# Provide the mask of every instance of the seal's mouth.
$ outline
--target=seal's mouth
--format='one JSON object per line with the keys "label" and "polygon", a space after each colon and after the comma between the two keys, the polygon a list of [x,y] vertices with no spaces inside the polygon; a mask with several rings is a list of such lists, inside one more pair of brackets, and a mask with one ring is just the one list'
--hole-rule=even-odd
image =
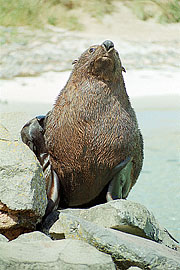
{"label": "seal's mouth", "polygon": [[101,46],[102,46],[104,52],[103,53],[103,57],[102,55],[101,60],[103,63],[107,62],[107,65],[111,65],[109,67],[109,69],[113,69],[112,68],[114,61],[114,51],[115,53],[114,43],[112,41],[108,40],[107,40],[103,42]]}
{"label": "seal's mouth", "polygon": [[104,61],[105,61],[109,59],[109,56],[106,56],[106,55],[100,58]]}
{"label": "seal's mouth", "polygon": [[102,47],[104,52],[103,51],[103,56],[101,57],[103,61],[113,58],[113,52],[115,51],[114,44],[112,41],[108,40],[107,40],[103,42],[101,46]]}
{"label": "seal's mouth", "polygon": [[99,53],[96,58],[94,62],[94,68],[96,71],[96,72],[104,74],[108,72],[112,72],[114,69],[114,53],[115,51],[113,42],[109,40],[107,40],[103,42],[100,47],[101,49],[98,51]]}
{"label": "seal's mouth", "polygon": [[114,68],[114,62],[112,56],[108,55],[110,54],[106,52],[106,54],[97,58],[94,62],[94,67],[97,73],[102,73],[111,72]]}
{"label": "seal's mouth", "polygon": [[103,47],[105,52],[107,53],[111,53],[114,49],[114,47],[111,48],[107,51],[106,47],[103,45],[101,46]]}
{"label": "seal's mouth", "polygon": [[[116,68],[116,64],[117,60],[116,53],[117,53],[114,47],[113,41],[107,40],[100,45],[96,47],[94,51],[90,50],[87,52],[92,53],[91,64],[90,69],[91,67],[91,72],[95,75],[104,80],[110,80],[112,77],[114,71],[115,73]],[[89,49],[94,49],[94,47],[92,47]]]}

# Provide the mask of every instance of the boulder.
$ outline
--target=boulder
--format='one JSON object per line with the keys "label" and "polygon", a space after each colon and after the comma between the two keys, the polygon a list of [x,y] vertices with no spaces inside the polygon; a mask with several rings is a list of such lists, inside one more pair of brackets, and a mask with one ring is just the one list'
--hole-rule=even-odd
{"label": "boulder", "polygon": [[15,269],[22,270],[26,269],[41,270],[47,269],[74,270],[86,270],[84,269],[92,270],[96,269],[99,270],[103,269],[112,270],[116,270],[115,265],[112,260],[111,256],[103,253],[99,251],[92,246],[82,241],[69,239],[66,239],[58,241],[53,241],[46,236],[38,232],[34,232],[36,233],[25,234],[12,241],[8,243],[4,242],[0,242],[0,270],[8,270]]}
{"label": "boulder", "polygon": [[171,248],[176,249],[178,247],[176,243],[165,228],[161,226],[155,218],[153,214],[144,206],[138,203],[127,200],[120,199],[122,200],[116,200],[87,209],[67,209],[59,211],[59,213],[65,213],[79,217],[85,220],[90,221],[96,224],[107,228],[111,228],[132,234],[150,239],[159,243],[161,243]]}
{"label": "boulder", "polygon": [[98,249],[98,250],[111,255],[118,268],[124,270],[129,268],[131,266],[136,266],[142,269],[175,270],[180,270],[180,252],[169,248],[163,245],[147,239],[115,230],[106,228],[85,220],[69,214],[61,212],[59,218],[50,229],[50,234],[53,239],[61,239],[65,237],[65,239],[73,239],[82,240],[92,245]]}
{"label": "boulder", "polygon": [[25,123],[21,113],[13,117],[14,123],[10,124],[12,120],[12,114],[6,114],[1,114],[0,131],[0,208],[0,232],[10,239],[13,239],[23,232],[34,230],[37,223],[41,221],[43,215],[44,215],[47,203],[45,181],[41,167],[33,152],[24,144],[21,141],[19,132],[21,128],[20,124],[15,126],[17,119],[19,123]]}

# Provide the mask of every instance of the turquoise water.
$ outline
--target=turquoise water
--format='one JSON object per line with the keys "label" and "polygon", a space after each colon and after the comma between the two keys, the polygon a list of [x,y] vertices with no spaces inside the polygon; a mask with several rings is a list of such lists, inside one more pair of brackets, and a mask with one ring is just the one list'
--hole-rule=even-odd
{"label": "turquoise water", "polygon": [[179,124],[178,120],[180,119],[179,111],[175,109],[176,110],[150,110],[137,112],[138,121],[141,128],[144,139],[145,157],[143,169],[139,178],[136,184],[130,193],[127,199],[138,202],[146,206],[149,210],[153,212],[155,216],[162,226],[164,226],[176,239],[180,241],[180,170],[178,165],[180,150]]}

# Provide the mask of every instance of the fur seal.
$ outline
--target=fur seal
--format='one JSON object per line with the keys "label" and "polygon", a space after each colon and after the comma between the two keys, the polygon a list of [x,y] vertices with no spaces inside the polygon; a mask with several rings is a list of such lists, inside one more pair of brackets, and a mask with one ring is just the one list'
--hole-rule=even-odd
{"label": "fur seal", "polygon": [[23,142],[27,144],[36,155],[43,169],[46,179],[46,187],[48,200],[48,204],[45,216],[59,207],[64,207],[89,206],[115,199],[122,198],[126,198],[137,179],[141,170],[143,162],[143,141],[141,133],[139,129],[135,113],[130,103],[126,90],[122,73],[125,69],[122,67],[118,52],[114,48],[113,41],[107,40],[100,45],[92,46],[82,54],[78,60],[74,61],[74,67],[66,85],[60,93],[52,110],[45,116],[37,116],[24,125],[21,131],[21,135]]}
{"label": "fur seal", "polygon": [[73,70],[67,83],[58,96],[54,106],[46,121],[44,136],[45,143],[49,158],[50,163],[59,180],[59,190],[58,190],[60,205],[65,205],[71,207],[83,205],[95,200],[106,187],[106,200],[121,198],[126,198],[137,179],[142,168],[143,160],[143,141],[141,133],[139,129],[135,113],[132,107],[127,94],[122,73],[124,70],[118,53],[115,49],[112,41],[106,40],[100,45],[95,45],[86,50],[75,62]]}

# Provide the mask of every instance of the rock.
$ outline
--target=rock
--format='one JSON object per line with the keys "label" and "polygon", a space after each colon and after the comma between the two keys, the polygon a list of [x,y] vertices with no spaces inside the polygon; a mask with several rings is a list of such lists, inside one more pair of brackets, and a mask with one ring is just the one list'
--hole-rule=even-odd
{"label": "rock", "polygon": [[41,241],[52,241],[52,239],[43,233],[38,231],[33,231],[35,232],[20,234],[22,235],[18,236],[15,240],[11,240],[14,242],[28,242],[32,241],[30,242]]}
{"label": "rock", "polygon": [[31,239],[29,242],[22,238],[17,239],[8,243],[0,242],[0,270],[9,270],[13,269],[24,270],[24,269],[29,270],[33,269],[42,270],[47,269],[76,270],[93,269],[102,270],[100,269],[114,270],[116,269],[110,255],[104,254],[95,248],[88,244],[82,241],[69,239],[59,241],[55,241],[44,239],[33,241],[35,240],[26,235],[27,238]]}
{"label": "rock", "polygon": [[8,240],[4,235],[0,234],[0,242],[8,242]]}
{"label": "rock", "polygon": [[0,113],[0,139],[8,140],[12,140],[12,141],[16,140],[21,141],[20,131],[25,123],[31,119],[34,115],[26,113],[20,112],[8,112],[4,113]]}
{"label": "rock", "polygon": [[[0,232],[10,239],[13,239],[23,232],[27,232],[33,230],[38,222],[40,222],[43,215],[44,215],[47,203],[45,184],[43,173],[40,165],[33,152],[29,150],[29,148],[20,141],[20,136],[18,136],[17,126],[13,125],[9,128],[9,120],[13,114],[1,114],[0,133],[0,185]],[[15,123],[20,114],[13,117]],[[21,121],[17,120],[21,123]]]}
{"label": "rock", "polygon": [[141,204],[130,201],[121,199],[122,200],[117,200],[113,201],[87,209],[69,209],[61,210],[60,213],[65,213],[79,217],[92,222],[96,224],[104,227],[111,228],[132,234],[150,239],[159,243],[161,243],[169,247],[176,249],[177,245],[174,240],[170,236],[167,230],[162,227],[155,218],[153,214],[147,210],[147,208]]}
{"label": "rock", "polygon": [[111,255],[114,261],[119,268],[124,270],[131,266],[137,266],[141,268],[141,269],[176,270],[180,269],[180,253],[165,246],[154,242],[150,240],[125,233],[118,231],[110,229],[104,228],[98,225],[69,214],[61,212],[59,219],[53,225],[50,230],[50,235],[55,239],[61,239],[64,235],[66,239],[75,239],[82,240],[94,246],[99,250]]}

